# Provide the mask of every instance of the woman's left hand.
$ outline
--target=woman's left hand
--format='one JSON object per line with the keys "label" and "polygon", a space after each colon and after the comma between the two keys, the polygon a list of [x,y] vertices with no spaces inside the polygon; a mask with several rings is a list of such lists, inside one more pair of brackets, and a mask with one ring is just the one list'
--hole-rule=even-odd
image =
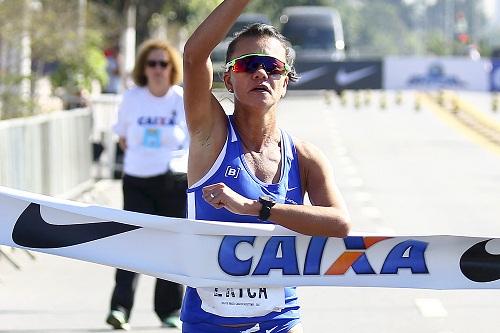
{"label": "woman's left hand", "polygon": [[257,202],[242,196],[234,191],[224,183],[216,183],[202,188],[204,200],[216,209],[225,208],[233,213],[241,215],[258,215],[258,212],[254,212],[255,208]]}

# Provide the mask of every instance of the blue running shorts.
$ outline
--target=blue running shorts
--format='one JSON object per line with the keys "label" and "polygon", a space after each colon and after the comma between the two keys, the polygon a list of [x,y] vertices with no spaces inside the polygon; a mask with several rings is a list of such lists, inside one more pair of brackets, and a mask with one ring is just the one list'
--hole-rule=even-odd
{"label": "blue running shorts", "polygon": [[286,333],[292,329],[295,326],[300,323],[300,319],[295,319],[291,320],[280,320],[268,321],[252,325],[237,327],[231,327],[223,326],[207,323],[198,323],[196,324],[184,322],[182,326],[182,333]]}

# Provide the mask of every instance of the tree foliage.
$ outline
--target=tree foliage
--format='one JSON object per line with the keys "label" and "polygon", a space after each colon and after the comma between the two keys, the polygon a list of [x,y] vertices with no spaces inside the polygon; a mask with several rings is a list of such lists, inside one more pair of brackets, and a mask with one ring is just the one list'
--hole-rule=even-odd
{"label": "tree foliage", "polygon": [[[476,1],[458,0],[438,1],[428,7],[424,2],[417,0],[317,0],[252,0],[247,7],[246,12],[256,12],[266,14],[276,26],[280,26],[279,18],[284,8],[289,6],[310,5],[335,7],[340,13],[343,21],[345,38],[351,56],[370,57],[380,57],[390,54],[402,55],[409,54],[452,54],[458,51],[452,37],[455,12],[463,11],[469,24],[469,31],[473,38],[477,35],[484,16],[481,12],[481,2]],[[145,26],[153,13],[159,13],[163,15],[168,23],[169,33],[178,33],[179,29],[185,29],[189,35],[221,0],[149,0],[145,1],[129,0],[122,1],[114,0],[93,0],[93,1],[113,6],[119,10],[124,3],[135,1],[138,7],[138,40],[141,41],[147,33]],[[440,46],[438,41],[444,41]]]}
{"label": "tree foliage", "polygon": [[[12,98],[6,97],[5,92],[15,91],[22,81],[27,79],[31,80],[31,99],[36,96],[36,82],[43,76],[50,74],[55,87],[63,87],[67,92],[74,93],[86,88],[90,88],[90,81],[97,80],[103,84],[108,80],[105,70],[105,60],[102,50],[103,40],[109,33],[113,33],[116,26],[115,13],[106,7],[99,8],[100,5],[89,1],[83,11],[79,7],[79,2],[74,0],[69,1],[51,0],[1,0],[0,5],[0,45],[9,55],[9,61],[20,62],[20,40],[24,35],[29,37],[32,68],[32,73],[28,78],[18,77],[20,72],[10,71],[8,79],[4,74],[1,78],[3,108],[20,108],[19,115],[25,114],[23,105]],[[29,105],[36,105],[31,101],[27,101]]]}

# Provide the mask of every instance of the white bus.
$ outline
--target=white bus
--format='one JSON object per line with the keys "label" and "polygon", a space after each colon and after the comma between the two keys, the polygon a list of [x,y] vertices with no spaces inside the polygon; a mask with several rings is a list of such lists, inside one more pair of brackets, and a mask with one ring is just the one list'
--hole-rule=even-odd
{"label": "white bus", "polygon": [[339,13],[334,9],[330,7],[314,6],[296,6],[285,8],[280,18],[282,25],[281,33],[289,39],[296,52],[297,60],[316,61],[321,61],[326,60],[333,61],[337,61],[345,59],[345,46],[343,30],[341,19]]}

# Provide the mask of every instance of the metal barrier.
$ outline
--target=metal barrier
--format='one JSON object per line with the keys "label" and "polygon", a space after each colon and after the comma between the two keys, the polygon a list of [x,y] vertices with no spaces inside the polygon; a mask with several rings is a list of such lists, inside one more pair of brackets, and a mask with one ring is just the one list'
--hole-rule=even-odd
{"label": "metal barrier", "polygon": [[32,192],[61,197],[70,197],[78,188],[89,184],[91,177],[90,173],[92,161],[90,139],[92,127],[92,115],[90,109],[76,109],[29,117],[0,121],[0,185]]}
{"label": "metal barrier", "polygon": [[90,107],[92,111],[93,127],[92,132],[92,140],[94,143],[101,144],[103,149],[94,166],[93,175],[96,178],[113,178],[116,167],[115,163],[116,153],[116,147],[117,137],[112,131],[112,126],[116,123],[117,119],[118,106],[121,100],[121,95],[109,94],[102,94],[92,99],[91,102]]}
{"label": "metal barrier", "polygon": [[[32,192],[61,197],[69,198],[73,197],[91,184],[91,167],[92,163],[90,138],[92,129],[92,113],[88,108],[63,111],[29,117],[0,121],[0,185]],[[17,269],[21,268],[7,249],[0,249],[0,256]],[[26,251],[29,256],[34,259],[33,255]]]}

